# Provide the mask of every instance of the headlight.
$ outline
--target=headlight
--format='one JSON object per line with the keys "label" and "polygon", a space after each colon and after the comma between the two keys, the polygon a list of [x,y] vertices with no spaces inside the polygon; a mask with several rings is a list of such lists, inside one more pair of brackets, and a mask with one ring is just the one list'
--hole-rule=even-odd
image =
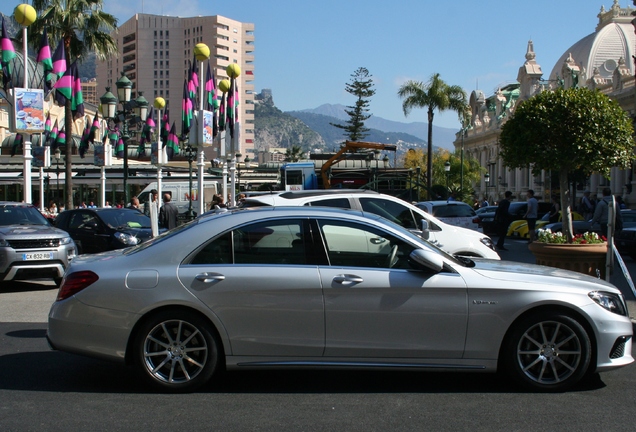
{"label": "headlight", "polygon": [[599,305],[605,309],[613,313],[623,316],[627,316],[627,311],[621,295],[619,295],[607,292],[597,291],[592,291],[587,295]]}
{"label": "headlight", "polygon": [[73,243],[73,239],[72,241],[71,237],[65,237],[60,239],[60,245],[64,245],[71,244]]}
{"label": "headlight", "polygon": [[117,231],[114,235],[115,238],[119,241],[126,245],[136,245],[139,243],[139,239],[136,237],[129,234],[118,232]]}
{"label": "headlight", "polygon": [[480,242],[489,248],[493,250],[495,250],[495,246],[491,239],[492,238],[486,237],[482,237],[484,238],[480,238]]}
{"label": "headlight", "polygon": [[4,238],[0,238],[0,247],[8,247],[9,245],[9,244]]}

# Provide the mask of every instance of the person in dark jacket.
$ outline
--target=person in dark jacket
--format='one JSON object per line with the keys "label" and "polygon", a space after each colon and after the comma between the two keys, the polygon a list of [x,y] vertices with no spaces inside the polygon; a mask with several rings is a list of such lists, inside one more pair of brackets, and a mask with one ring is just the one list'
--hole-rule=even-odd
{"label": "person in dark jacket", "polygon": [[158,222],[160,227],[170,229],[177,227],[178,208],[171,202],[171,196],[169,193],[165,193],[163,197],[163,204],[159,212]]}
{"label": "person in dark jacket", "polygon": [[497,233],[499,237],[496,245],[499,250],[508,250],[504,247],[504,243],[510,221],[509,209],[512,195],[512,191],[506,191],[504,195],[505,197],[499,203],[497,209],[495,213],[495,220],[497,228]]}

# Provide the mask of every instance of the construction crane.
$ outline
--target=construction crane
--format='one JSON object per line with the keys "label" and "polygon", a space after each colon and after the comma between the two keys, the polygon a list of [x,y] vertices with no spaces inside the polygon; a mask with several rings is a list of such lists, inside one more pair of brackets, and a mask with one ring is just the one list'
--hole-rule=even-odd
{"label": "construction crane", "polygon": [[396,151],[397,145],[368,142],[346,141],[340,150],[326,162],[321,166],[321,175],[323,182],[323,187],[328,190],[331,186],[330,179],[328,173],[331,166],[346,158],[346,153],[356,153],[361,149]]}

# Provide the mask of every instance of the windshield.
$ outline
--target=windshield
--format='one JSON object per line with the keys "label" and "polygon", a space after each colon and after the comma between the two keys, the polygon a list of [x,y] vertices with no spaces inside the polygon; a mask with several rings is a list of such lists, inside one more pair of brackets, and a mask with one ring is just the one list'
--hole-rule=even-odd
{"label": "windshield", "polygon": [[15,225],[50,225],[46,218],[41,214],[39,210],[32,206],[26,205],[0,205],[0,226]]}
{"label": "windshield", "polygon": [[100,212],[99,215],[105,224],[109,225],[112,228],[151,228],[151,223],[150,218],[137,210],[123,209],[117,210],[113,210]]}

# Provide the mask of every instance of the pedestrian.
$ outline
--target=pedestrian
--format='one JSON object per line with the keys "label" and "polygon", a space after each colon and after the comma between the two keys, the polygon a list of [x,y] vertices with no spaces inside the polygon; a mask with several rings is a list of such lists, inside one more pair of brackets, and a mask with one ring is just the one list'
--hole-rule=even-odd
{"label": "pedestrian", "polygon": [[534,192],[531,188],[527,192],[527,210],[523,217],[523,218],[527,220],[528,228],[528,238],[530,242],[534,241],[535,237],[535,231],[536,223],[538,216],[538,202],[534,196]]}
{"label": "pedestrian", "polygon": [[495,215],[494,219],[496,224],[497,229],[497,233],[499,237],[497,243],[497,248],[500,250],[507,250],[504,246],[505,239],[510,221],[509,209],[512,195],[512,191],[506,191],[504,195],[504,199],[499,202]]}
{"label": "pedestrian", "polygon": [[549,214],[549,221],[550,223],[554,223],[559,221],[560,208],[560,204],[558,201],[557,196],[552,196],[552,202]]}
{"label": "pedestrian", "polygon": [[214,194],[213,197],[212,204],[211,202],[210,209],[212,210],[220,208],[224,208],[227,206],[224,202],[223,196],[219,194]]}
{"label": "pedestrian", "polygon": [[177,226],[178,208],[171,202],[171,196],[169,193],[165,193],[163,197],[163,204],[159,211],[159,226],[163,228],[172,229]]}
{"label": "pedestrian", "polygon": [[450,196],[447,198],[447,202],[454,201],[456,201],[456,196],[455,192],[451,192]]}
{"label": "pedestrian", "polygon": [[131,199],[131,201],[128,207],[131,208],[141,211],[140,204],[139,200],[137,196],[133,196]]}
{"label": "pedestrian", "polygon": [[584,220],[589,221],[593,216],[595,209],[594,204],[590,198],[590,190],[585,190],[580,204],[579,213],[583,216]]}
{"label": "pedestrian", "polygon": [[[603,198],[596,204],[595,212],[591,221],[592,228],[595,224],[600,224],[600,232],[601,236],[608,237],[609,211],[609,207],[612,200],[612,196],[610,188],[605,187],[602,191]],[[621,212],[617,205],[615,205],[615,230],[620,231],[623,227]]]}
{"label": "pedestrian", "polygon": [[149,199],[144,203],[144,209],[143,211],[146,216],[150,217],[151,215],[151,209],[150,211],[151,204],[155,204],[155,207],[158,207],[158,192],[155,188],[150,191]]}
{"label": "pedestrian", "polygon": [[481,206],[482,208],[485,207],[489,206],[489,203],[485,197],[484,198],[482,202],[481,201]]}

